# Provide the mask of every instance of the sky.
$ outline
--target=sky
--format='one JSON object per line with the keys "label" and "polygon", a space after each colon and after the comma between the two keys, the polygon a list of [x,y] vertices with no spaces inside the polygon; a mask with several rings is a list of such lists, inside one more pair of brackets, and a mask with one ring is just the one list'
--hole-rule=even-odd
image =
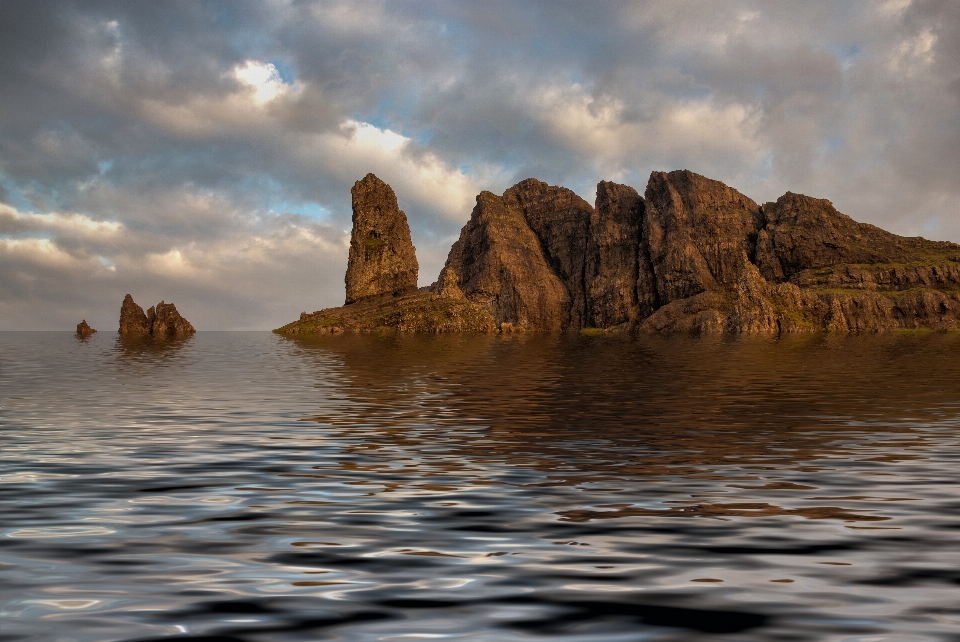
{"label": "sky", "polygon": [[0,0],[0,330],[71,330],[83,318],[100,331],[115,331],[124,293],[145,307],[171,300],[199,330],[269,330],[308,312],[343,303],[350,225],[350,188],[370,171],[392,185],[411,225],[423,286],[434,281],[480,190],[499,193],[528,176],[571,188],[592,204],[598,180],[623,182],[643,192],[650,172],[687,169],[723,182],[762,203],[791,191],[831,200],[842,213],[900,234],[960,242],[960,3],[952,0],[572,2],[555,1],[388,2],[21,1]]}

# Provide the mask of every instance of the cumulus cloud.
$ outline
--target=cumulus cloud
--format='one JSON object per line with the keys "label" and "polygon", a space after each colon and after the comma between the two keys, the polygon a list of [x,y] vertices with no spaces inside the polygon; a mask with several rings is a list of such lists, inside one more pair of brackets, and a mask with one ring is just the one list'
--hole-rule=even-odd
{"label": "cumulus cloud", "polygon": [[723,181],[762,202],[790,190],[830,199],[843,212],[899,233],[960,241],[960,3],[917,0],[787,3],[690,1],[585,3],[308,2],[155,4],[115,2],[0,3],[0,136],[0,320],[4,329],[69,328],[83,316],[109,329],[126,290],[147,305],[172,298],[200,328],[270,328],[302,311],[341,303],[352,183],[372,171],[392,185],[410,221],[421,264],[421,284],[432,282],[481,189],[499,192],[527,176],[570,187],[591,201],[597,180],[616,180],[643,189],[650,171],[686,168]]}

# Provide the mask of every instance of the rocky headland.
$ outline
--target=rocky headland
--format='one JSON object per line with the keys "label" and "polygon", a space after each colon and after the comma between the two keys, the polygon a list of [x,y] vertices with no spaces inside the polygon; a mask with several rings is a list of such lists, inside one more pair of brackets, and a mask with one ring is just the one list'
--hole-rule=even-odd
{"label": "rocky headland", "polygon": [[142,307],[135,303],[131,295],[126,294],[121,307],[119,326],[119,333],[123,339],[161,339],[186,337],[195,333],[194,327],[184,318],[180,314],[173,303],[166,303],[162,301],[154,307],[145,312]]}
{"label": "rocky headland", "polygon": [[289,336],[354,332],[509,332],[513,331],[798,333],[803,332],[872,332],[897,329],[960,330],[960,244],[899,236],[840,214],[829,201],[788,192],[776,201],[761,205],[720,182],[683,170],[652,173],[642,197],[633,187],[604,181],[599,183],[594,207],[568,189],[527,178],[500,195],[482,191],[435,284],[416,289],[418,266],[405,214],[399,209],[393,189],[370,173],[353,187],[353,225],[344,306],[309,313],[275,331]]}

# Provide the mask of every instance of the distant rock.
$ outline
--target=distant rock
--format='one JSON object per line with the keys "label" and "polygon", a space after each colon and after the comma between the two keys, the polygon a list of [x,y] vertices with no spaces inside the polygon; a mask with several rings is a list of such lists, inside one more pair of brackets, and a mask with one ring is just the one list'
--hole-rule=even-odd
{"label": "distant rock", "polygon": [[81,323],[77,324],[76,331],[76,335],[79,337],[85,337],[97,332],[97,330],[89,326],[85,319],[81,321]]}
{"label": "distant rock", "polygon": [[130,294],[126,294],[122,304],[119,325],[119,334],[126,338],[133,338],[144,337],[150,335],[151,328],[151,324],[143,310],[143,308],[136,304]]}
{"label": "distant rock", "polygon": [[371,173],[356,183],[352,189],[353,224],[347,270],[345,277],[347,306],[365,298],[387,294],[394,295],[406,294],[416,290],[419,268],[406,216],[399,208],[395,194],[391,187]]}
{"label": "distant rock", "polygon": [[173,303],[168,304],[162,301],[156,306],[151,308],[145,313],[142,308],[133,301],[131,294],[126,294],[121,309],[119,332],[123,338],[152,338],[157,339],[183,337],[196,333],[194,327],[184,318],[180,314]]}
{"label": "distant rock", "polygon": [[838,213],[829,201],[791,193],[762,206],[723,183],[684,170],[651,173],[643,198],[631,187],[603,181],[598,184],[595,208],[567,189],[526,178],[500,196],[482,191],[434,286],[415,290],[417,266],[405,216],[398,210],[392,189],[371,174],[354,186],[354,225],[347,278],[347,305],[307,314],[277,331],[286,334],[334,334],[340,332],[552,331],[594,329],[605,331],[770,333],[879,331],[895,329],[960,330],[960,245],[898,236]]}
{"label": "distant rock", "polygon": [[173,337],[186,336],[195,333],[194,327],[184,318],[180,314],[173,303],[168,304],[162,301],[155,308],[151,308],[148,312],[148,317],[151,321],[151,335],[155,337]]}

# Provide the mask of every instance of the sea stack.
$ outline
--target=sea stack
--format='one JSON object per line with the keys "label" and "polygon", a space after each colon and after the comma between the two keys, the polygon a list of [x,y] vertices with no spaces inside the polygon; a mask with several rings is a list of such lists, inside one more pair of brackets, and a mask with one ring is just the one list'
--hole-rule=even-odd
{"label": "sea stack", "polygon": [[399,208],[396,196],[392,188],[370,172],[361,180],[356,182],[351,192],[352,197],[353,223],[347,271],[345,276],[346,292],[346,305],[371,297],[382,295],[399,295],[416,291],[419,267],[406,216]]}
{"label": "sea stack", "polygon": [[166,303],[162,301],[156,306],[151,308],[145,313],[140,305],[135,303],[131,295],[127,294],[124,299],[121,309],[119,328],[119,332],[122,337],[130,339],[151,337],[157,339],[183,337],[193,334],[195,330],[191,323],[180,315],[173,303]]}
{"label": "sea stack", "polygon": [[150,324],[142,307],[135,303],[131,295],[127,293],[122,304],[119,325],[119,334],[125,338],[138,338],[150,335]]}
{"label": "sea stack", "polygon": [[76,327],[76,335],[79,337],[86,337],[98,331],[89,326],[84,318]]}

